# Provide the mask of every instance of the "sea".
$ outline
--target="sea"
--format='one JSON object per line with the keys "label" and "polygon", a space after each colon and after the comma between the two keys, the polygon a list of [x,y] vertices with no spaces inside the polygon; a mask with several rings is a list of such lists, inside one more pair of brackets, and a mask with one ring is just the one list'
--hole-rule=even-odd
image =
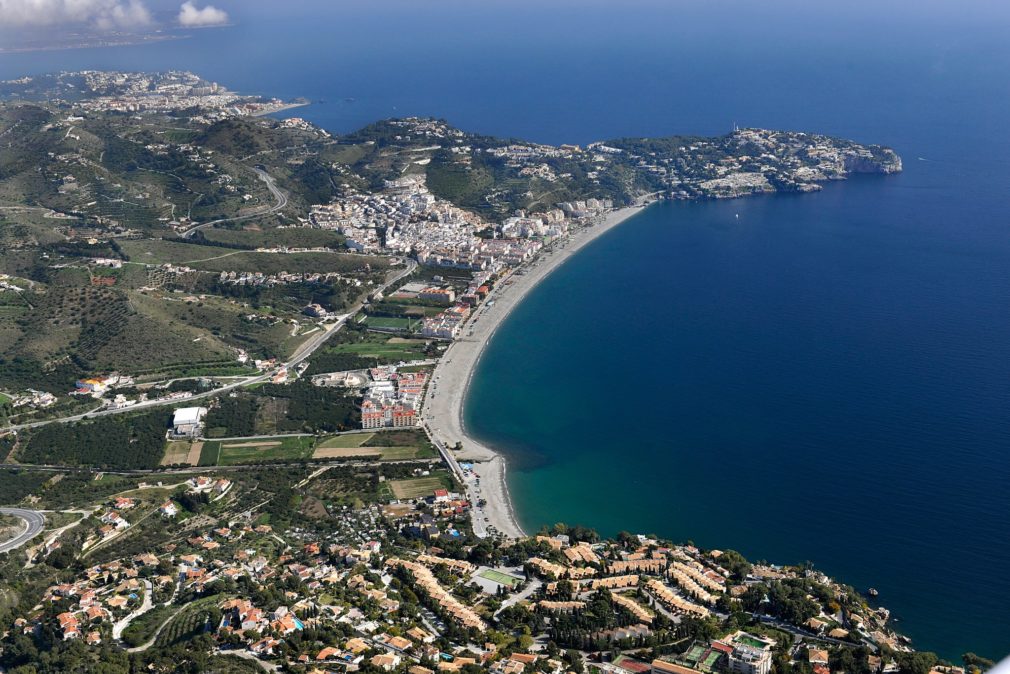
{"label": "sea", "polygon": [[142,46],[0,54],[0,78],[71,69],[190,69],[239,91],[313,101],[293,112],[340,134],[387,116],[439,116],[464,129],[549,143],[582,143],[625,136],[726,133],[736,125],[821,132],[896,148],[906,169],[895,176],[858,176],[811,194],[655,205],[602,236],[545,280],[495,333],[478,367],[464,410],[469,430],[505,452],[517,515],[528,531],[559,522],[658,535],[777,563],[809,562],[863,591],[873,586],[915,646],[956,661],[968,650],[995,659],[1010,653],[1010,39],[1010,9],[993,0],[851,3],[553,0],[219,3],[233,15],[231,27],[164,33],[173,39]]}

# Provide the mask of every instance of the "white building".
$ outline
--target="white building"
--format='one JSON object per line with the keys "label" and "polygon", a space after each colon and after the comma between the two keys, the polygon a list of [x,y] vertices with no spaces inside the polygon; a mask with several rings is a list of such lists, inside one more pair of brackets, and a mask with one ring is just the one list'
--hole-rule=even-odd
{"label": "white building", "polygon": [[195,437],[200,433],[202,420],[207,415],[207,409],[203,407],[190,407],[176,409],[173,415],[173,435],[180,437]]}

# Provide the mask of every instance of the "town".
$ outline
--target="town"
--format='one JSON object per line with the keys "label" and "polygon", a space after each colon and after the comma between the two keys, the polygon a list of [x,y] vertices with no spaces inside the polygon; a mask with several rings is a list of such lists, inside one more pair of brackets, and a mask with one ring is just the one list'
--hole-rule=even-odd
{"label": "town", "polygon": [[[380,671],[425,674],[481,670],[500,673],[589,671],[612,674],[768,674],[773,671],[898,673],[915,671],[918,655],[888,625],[888,610],[870,607],[858,593],[811,568],[751,564],[734,551],[707,550],[627,533],[606,541],[589,529],[558,526],[522,540],[473,538],[467,522],[468,500],[453,487],[366,497],[366,503],[355,507],[329,497],[332,481],[349,468],[334,465],[327,470],[295,471],[296,492],[322,505],[319,515],[257,500],[256,491],[282,488],[252,474],[227,478],[204,473],[175,481],[167,473],[156,483],[140,481],[96,502],[68,501],[46,486],[27,499],[41,504],[60,497],[62,511],[77,517],[25,551],[23,562],[41,569],[57,563],[78,540],[85,562],[45,588],[30,609],[13,617],[5,644],[46,633],[62,643],[80,642],[94,648],[119,646],[138,659],[180,643],[200,643],[210,654],[251,658],[267,669],[306,672]],[[931,671],[940,674],[963,674],[966,669],[933,662]]]}
{"label": "town", "polygon": [[266,100],[239,95],[214,82],[209,82],[190,72],[172,71],[161,73],[98,71],[89,70],[21,78],[0,82],[0,98],[14,97],[31,100],[69,101],[79,104],[83,110],[93,112],[168,112],[193,108],[204,108],[206,121],[239,115],[265,115],[295,106],[276,99]]}

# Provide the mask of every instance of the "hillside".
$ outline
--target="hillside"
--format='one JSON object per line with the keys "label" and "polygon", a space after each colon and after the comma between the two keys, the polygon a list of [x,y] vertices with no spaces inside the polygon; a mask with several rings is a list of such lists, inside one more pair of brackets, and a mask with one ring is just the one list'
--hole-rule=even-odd
{"label": "hillside", "polygon": [[[38,78],[24,84],[9,84],[7,94],[35,100],[0,103],[0,276],[0,390],[40,389],[62,396],[84,375],[114,371],[149,382],[174,377],[253,372],[251,363],[289,357],[320,326],[302,311],[309,304],[332,316],[350,310],[418,250],[416,242],[387,247],[386,238],[429,221],[460,222],[460,233],[510,236],[528,226],[516,213],[557,219],[586,211],[585,203],[622,205],[647,192],[674,198],[719,198],[785,191],[808,191],[853,172],[900,170],[900,159],[889,149],[809,134],[748,129],[714,138],[619,139],[585,146],[552,146],[463,132],[440,120],[410,118],[377,122],[340,138],[297,118],[282,121],[233,113],[238,96],[188,73],[145,75],[90,72]],[[438,309],[384,304],[367,325],[414,326]],[[157,94],[160,86],[185,90],[179,97]],[[134,100],[141,113],[122,111],[123,100]],[[86,84],[84,95],[69,95]],[[342,359],[323,350],[320,357]]]}

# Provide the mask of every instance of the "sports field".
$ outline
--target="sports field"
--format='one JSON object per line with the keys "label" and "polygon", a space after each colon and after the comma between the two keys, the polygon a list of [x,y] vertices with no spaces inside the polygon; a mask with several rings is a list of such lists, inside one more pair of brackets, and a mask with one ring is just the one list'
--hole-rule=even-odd
{"label": "sports field", "polygon": [[487,569],[478,574],[478,576],[485,579],[511,588],[521,584],[522,580],[513,576],[490,569]]}
{"label": "sports field", "polygon": [[389,330],[398,330],[409,331],[417,326],[420,322],[414,319],[396,317],[368,316],[364,322],[370,328]]}
{"label": "sports field", "polygon": [[265,461],[286,460],[296,460],[310,457],[315,441],[314,436],[298,436],[296,437],[274,437],[252,438],[229,441],[211,441],[204,443],[200,457],[200,465],[237,465]]}

